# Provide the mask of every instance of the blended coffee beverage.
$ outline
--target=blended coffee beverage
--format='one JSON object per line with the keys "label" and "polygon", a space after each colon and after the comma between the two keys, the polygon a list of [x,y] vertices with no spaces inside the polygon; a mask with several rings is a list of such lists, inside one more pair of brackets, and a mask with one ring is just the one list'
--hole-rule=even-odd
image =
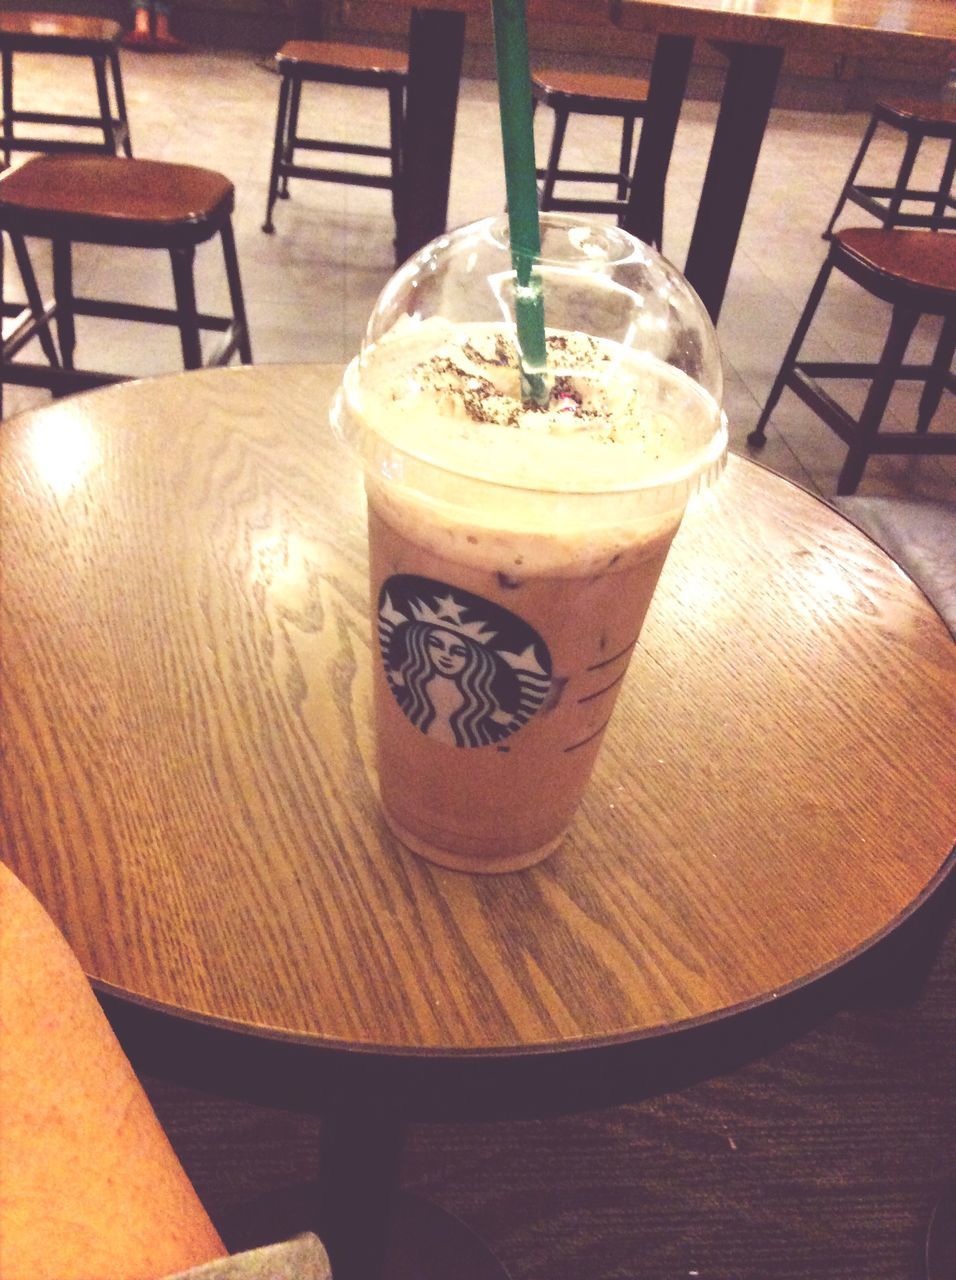
{"label": "blended coffee beverage", "polygon": [[[435,315],[401,317],[350,365],[335,411],[340,431],[359,446],[364,462],[368,506],[376,732],[381,799],[390,828],[406,846],[433,862],[468,871],[511,871],[540,861],[559,843],[584,793],[648,606],[690,492],[720,467],[726,443],[717,402],[698,382],[652,353],[589,332],[547,330],[549,397],[543,406],[522,404],[514,331],[494,322],[453,322]],[[590,278],[580,287],[600,292],[601,282]]]}

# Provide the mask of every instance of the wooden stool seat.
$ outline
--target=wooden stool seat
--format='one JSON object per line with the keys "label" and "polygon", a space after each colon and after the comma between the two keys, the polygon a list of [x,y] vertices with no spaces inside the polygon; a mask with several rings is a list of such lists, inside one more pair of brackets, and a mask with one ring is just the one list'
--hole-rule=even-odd
{"label": "wooden stool seat", "polygon": [[0,38],[4,47],[23,52],[88,53],[106,46],[115,46],[122,37],[122,28],[117,22],[104,18],[67,14],[24,11],[0,12]]}
{"label": "wooden stool seat", "polygon": [[639,114],[645,108],[649,87],[649,82],[620,75],[573,72],[556,68],[534,72],[533,84],[538,100],[551,106],[557,97],[574,98],[572,109],[582,113],[620,115],[622,103],[634,103]]}
{"label": "wooden stool seat", "polygon": [[[408,63],[404,53],[375,47],[295,39],[283,45],[276,55],[276,66],[281,78],[266,214],[262,229],[269,234],[274,231],[272,216],[276,199],[289,197],[289,177],[387,189],[391,192],[393,215],[397,216],[402,164],[402,134]],[[348,85],[381,89],[388,94],[390,143],[388,147],[299,135],[299,116],[304,82]],[[306,165],[296,161],[297,150],[387,158],[391,169],[388,174]]]}
{"label": "wooden stool seat", "polygon": [[[10,236],[29,306],[17,312],[17,322],[0,347],[0,382],[45,387],[58,394],[124,380],[126,375],[74,368],[75,315],[176,326],[179,330],[185,368],[203,367],[201,332],[209,329],[225,335],[204,364],[225,365],[238,353],[242,363],[252,363],[252,358],[231,218],[234,205],[234,185],[220,173],[192,166],[108,156],[40,155],[0,176],[0,230]],[[75,243],[167,250],[170,254],[176,307],[168,308],[74,296],[71,247]],[[232,307],[229,317],[198,312],[193,268],[196,247],[219,234]],[[47,239],[52,243],[54,301],[43,303],[25,243],[26,236]],[[35,336],[41,342],[47,366],[15,361],[14,356]],[[55,349],[49,327],[55,318],[60,351]],[[0,238],[0,303],[3,299],[3,256]],[[4,314],[12,314],[11,304],[4,304]]]}
{"label": "wooden stool seat", "polygon": [[[880,99],[875,103],[863,138],[824,234],[828,240],[848,200],[875,216],[884,227],[923,227],[935,230],[956,228],[956,200],[953,196],[953,182],[956,175],[956,105],[904,97]],[[891,186],[857,182],[857,178],[877,129],[880,125],[901,131],[907,140],[896,178]],[[923,142],[929,138],[946,140],[950,143],[937,186],[932,188],[910,186],[916,159]],[[923,211],[904,209],[904,205],[922,207]]]}
{"label": "wooden stool seat", "polygon": [[[914,291],[926,311],[935,313],[934,295],[942,294],[939,304],[944,311],[956,293],[956,236],[946,234],[935,236],[912,230],[885,230],[878,228],[849,228],[837,233],[836,238],[843,253],[856,259],[863,269],[885,278],[887,292]],[[875,278],[869,282],[877,287]]]}
{"label": "wooden stool seat", "polygon": [[[0,66],[2,70],[2,140],[3,168],[9,167],[13,151],[61,152],[74,151],[98,151],[114,155],[121,146],[127,157],[132,155],[126,106],[119,57],[119,48],[123,30],[118,22],[102,18],[31,11],[0,12]],[[14,108],[14,57],[16,53],[43,54],[88,57],[92,60],[99,110],[96,116]],[[25,123],[99,130],[103,141],[77,140],[47,135],[17,136],[15,125]],[[111,75],[113,102],[111,102],[107,67]]]}
{"label": "wooden stool seat", "polygon": [[230,215],[234,204],[234,184],[217,172],[193,166],[154,161],[80,155],[36,158],[0,178],[0,209],[5,230],[51,238],[62,235],[76,241],[156,247],[203,242],[217,232],[223,219]]}
{"label": "wooden stool seat", "polygon": [[897,122],[902,126],[906,124],[920,124],[927,136],[956,139],[956,103],[948,103],[941,101],[928,101],[904,97],[879,99],[873,109],[888,121]]}
{"label": "wooden stool seat", "polygon": [[[543,180],[539,206],[544,210],[617,214],[620,224],[626,210],[633,165],[634,123],[645,114],[649,86],[646,81],[619,75],[587,73],[557,69],[535,70],[532,76],[532,92],[534,107],[540,102],[554,110],[555,119],[547,166],[537,170],[537,176]],[[613,172],[593,169],[575,170],[561,168],[561,154],[571,114],[595,115],[620,117],[621,123],[621,139],[618,169]],[[558,181],[613,184],[617,190],[614,200],[555,196],[555,186]],[[658,225],[653,242],[660,245],[661,229]]]}
{"label": "wooden stool seat", "polygon": [[283,64],[295,64],[304,71],[315,70],[321,73],[324,80],[331,82],[330,76],[338,70],[348,77],[340,83],[367,83],[364,79],[356,81],[353,77],[357,74],[370,76],[372,84],[385,75],[407,76],[408,64],[407,56],[401,52],[374,47],[305,40],[292,40],[283,45],[276,55],[276,61],[281,71]]}
{"label": "wooden stool seat", "polygon": [[[785,387],[792,389],[849,447],[837,484],[838,495],[855,493],[871,453],[916,455],[956,454],[956,433],[929,430],[944,391],[956,391],[953,357],[956,352],[956,235],[944,231],[853,228],[833,233],[829,253],[813,287],[767,401],[748,443],[758,448],[765,443],[767,423]],[[832,271],[838,271],[892,307],[890,328],[878,362],[806,361],[797,358]],[[913,431],[880,431],[893,387],[898,380],[912,380],[924,383]],[[942,326],[934,357],[930,364],[906,364],[905,355],[915,326],[923,315],[941,316]],[[819,386],[819,379],[867,380],[870,384],[864,407],[856,420]]]}

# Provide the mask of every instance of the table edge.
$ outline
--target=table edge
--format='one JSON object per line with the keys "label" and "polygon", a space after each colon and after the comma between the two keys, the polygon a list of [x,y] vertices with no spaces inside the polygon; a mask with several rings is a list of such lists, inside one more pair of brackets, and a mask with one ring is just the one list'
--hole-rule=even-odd
{"label": "table edge", "polygon": [[416,1048],[405,1045],[363,1043],[313,1035],[262,1025],[258,1026],[164,1003],[88,974],[88,979],[96,993],[147,1013],[215,1031],[226,1032],[245,1041],[277,1045],[353,1059],[386,1059],[412,1062],[483,1063],[532,1060],[547,1057],[571,1057],[665,1041],[690,1032],[704,1030],[753,1014],[803,993],[865,960],[936,900],[947,885],[956,889],[956,832],[951,849],[920,893],[882,928],[843,955],[780,988],[709,1013],[693,1016],[670,1023],[612,1035],[503,1047],[474,1046],[466,1048],[439,1046]]}

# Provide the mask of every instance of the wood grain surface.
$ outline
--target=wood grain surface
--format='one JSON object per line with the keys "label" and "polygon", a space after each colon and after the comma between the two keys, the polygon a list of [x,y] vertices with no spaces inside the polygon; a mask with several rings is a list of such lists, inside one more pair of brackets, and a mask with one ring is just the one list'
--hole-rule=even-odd
{"label": "wood grain surface", "polygon": [[7,422],[0,433],[0,641],[3,855],[58,919],[88,973],[105,987],[194,1016],[322,1045],[440,1054],[520,1052],[641,1037],[764,1000],[833,966],[891,927],[938,880],[954,842],[952,710],[956,702],[956,652],[940,620],[894,563],[837,514],[785,481],[739,459],[686,520],[670,556],[588,795],[564,845],[547,863],[521,874],[479,879],[437,869],[408,854],[387,834],[374,793],[364,520],[359,480],[326,423],[340,368],[275,366],[200,372],[97,390]]}
{"label": "wood grain surface", "polygon": [[885,56],[916,54],[927,57],[944,56],[956,43],[956,9],[951,0],[909,0],[904,4],[894,4],[886,0],[620,0],[614,16],[627,29],[778,46],[807,52]]}
{"label": "wood grain surface", "polygon": [[12,37],[9,46],[18,49],[27,49],[35,40],[37,47],[48,47],[53,41],[117,44],[123,32],[123,27],[117,22],[99,17],[91,17],[73,14],[60,14],[43,11],[16,11],[0,13],[0,35]]}

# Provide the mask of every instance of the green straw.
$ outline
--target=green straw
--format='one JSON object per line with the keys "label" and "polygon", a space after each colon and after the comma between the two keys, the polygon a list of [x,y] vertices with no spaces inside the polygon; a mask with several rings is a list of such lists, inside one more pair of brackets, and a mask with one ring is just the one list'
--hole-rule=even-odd
{"label": "green straw", "polygon": [[522,400],[543,407],[549,399],[546,357],[543,299],[539,275],[534,268],[541,251],[537,201],[530,70],[524,0],[492,0],[495,44],[512,262],[516,275],[515,302]]}

